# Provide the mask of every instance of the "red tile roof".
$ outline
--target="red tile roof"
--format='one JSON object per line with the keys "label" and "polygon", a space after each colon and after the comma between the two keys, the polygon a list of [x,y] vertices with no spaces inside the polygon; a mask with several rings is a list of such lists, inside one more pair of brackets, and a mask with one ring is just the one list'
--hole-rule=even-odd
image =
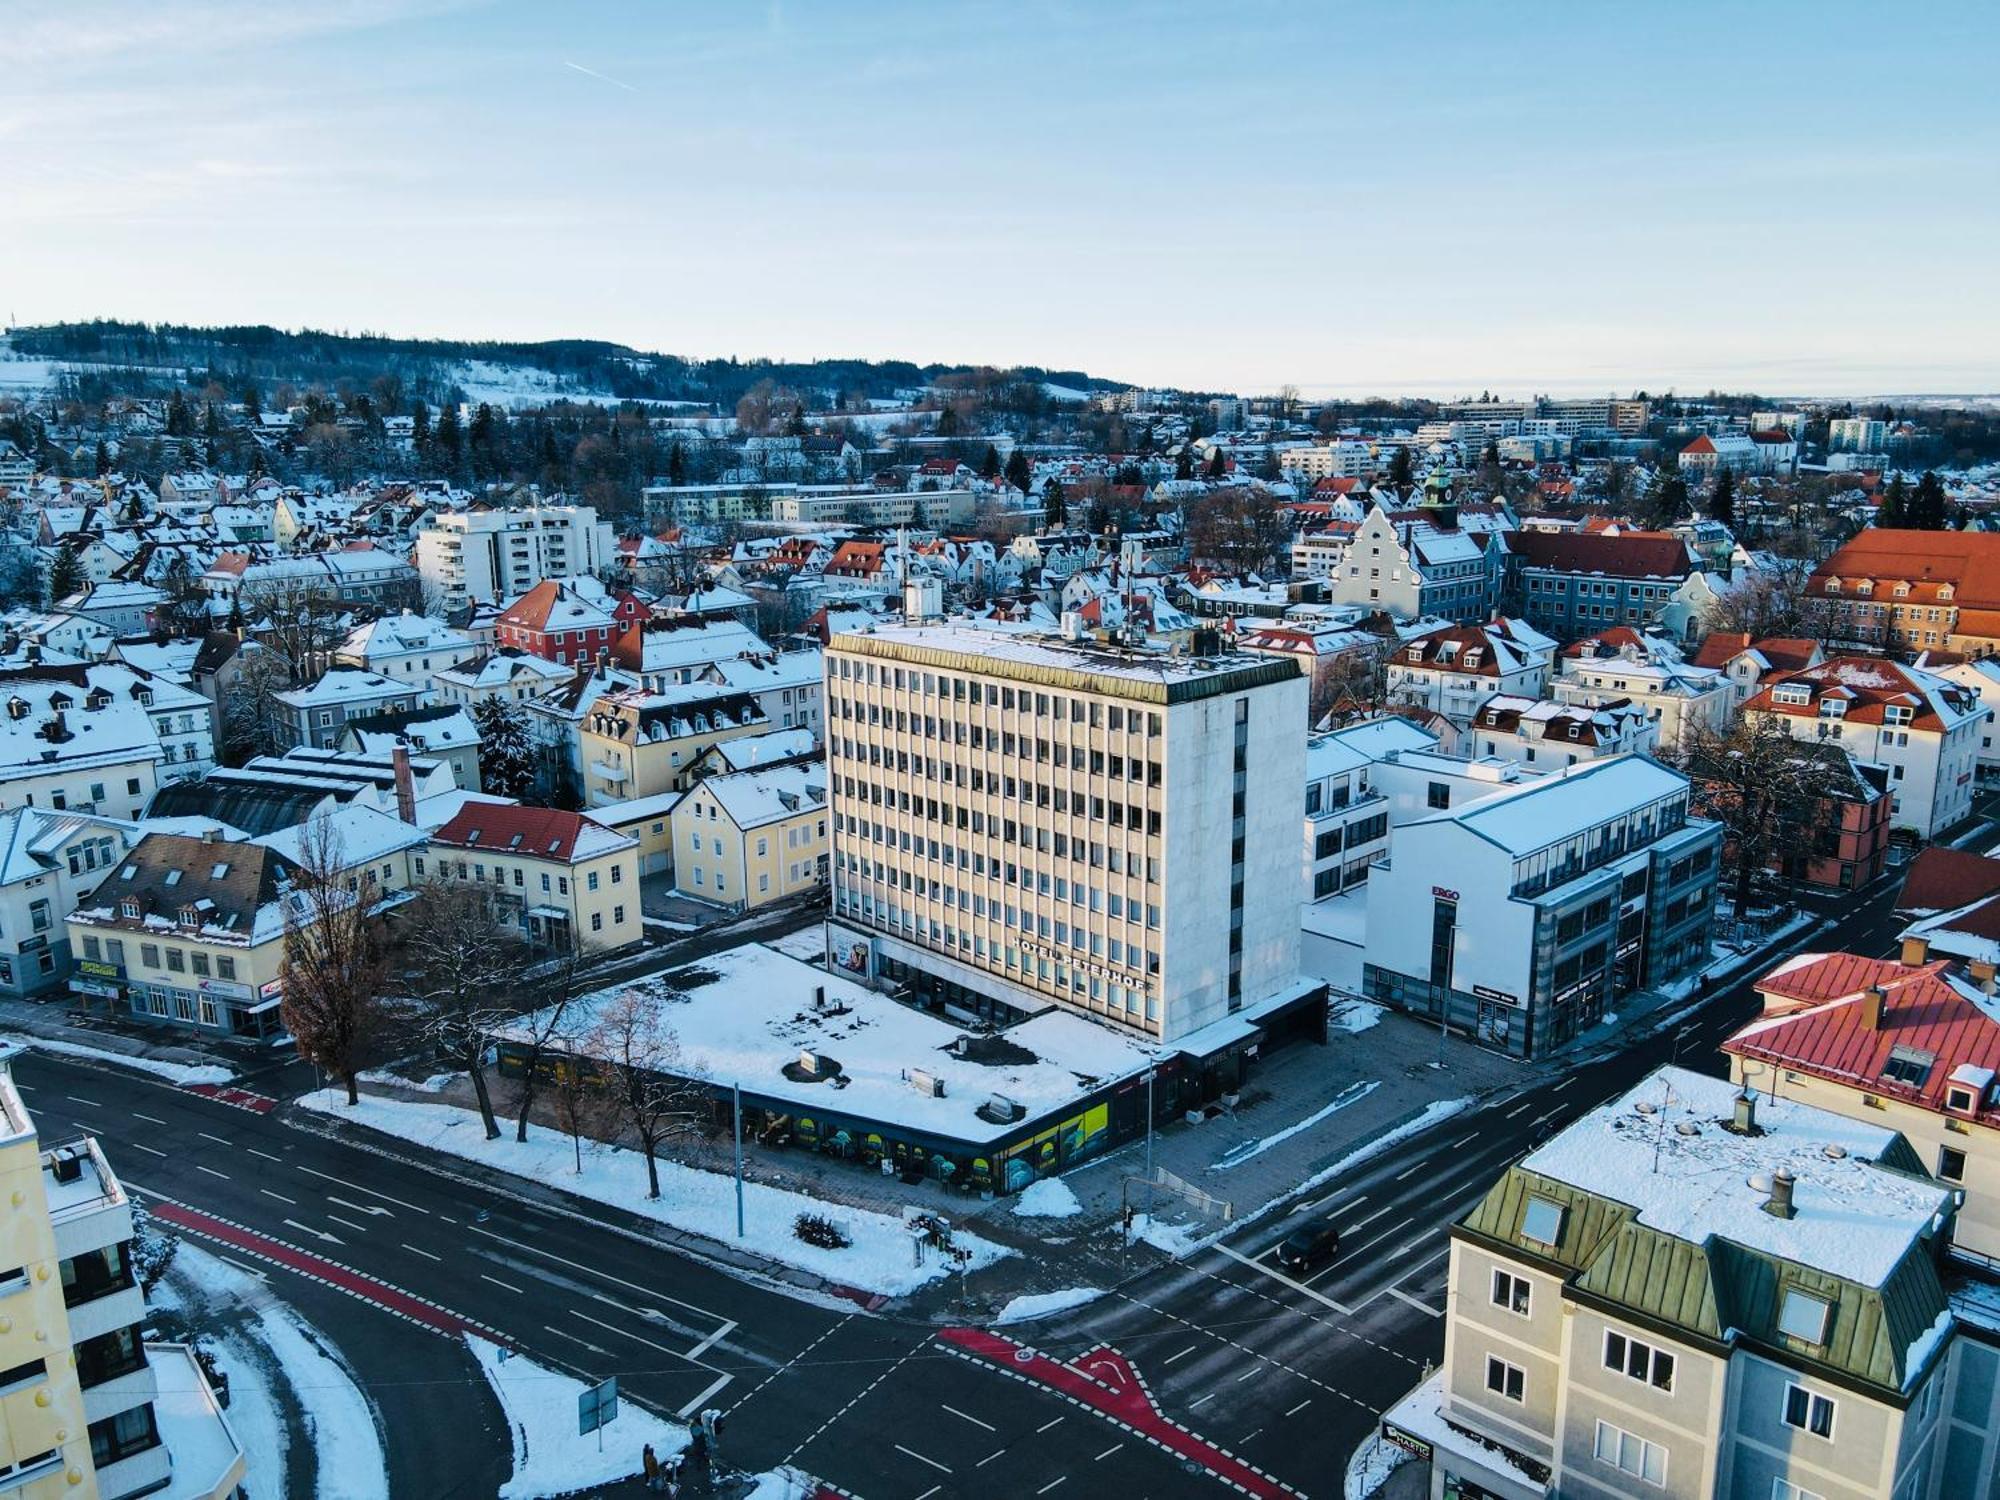
{"label": "red tile roof", "polygon": [[1749,647],[1750,637],[1747,632],[1725,632],[1717,631],[1709,634],[1703,641],[1692,663],[1696,666],[1713,669],[1722,669],[1734,658]]}
{"label": "red tile roof", "polygon": [[1574,573],[1591,573],[1630,578],[1683,578],[1693,569],[1687,545],[1677,536],[1656,534],[1589,535],[1541,532],[1516,532],[1509,537],[1509,548],[1522,559],[1523,567]]}
{"label": "red tile roof", "polygon": [[546,858],[573,859],[580,836],[588,830],[602,830],[602,825],[577,813],[553,809],[519,807],[502,804],[470,803],[432,836],[434,843],[462,848],[515,853]]}
{"label": "red tile roof", "polygon": [[[1848,722],[1877,725],[1887,722],[1887,710],[1892,706],[1912,709],[1909,729],[1939,734],[1950,727],[1940,709],[1962,716],[1976,711],[1977,697],[1964,687],[1926,674],[1913,677],[1911,670],[1882,658],[1863,656],[1837,656],[1811,668],[1767,676],[1759,692],[1744,704],[1743,712],[1774,713],[1796,718],[1820,718],[1820,700],[1832,696],[1844,699],[1843,719]],[[1807,703],[1780,702],[1774,694],[1779,686],[1803,684],[1809,688]]]}
{"label": "red tile roof", "polygon": [[[1777,976],[1779,981],[1830,992],[1826,1002],[1798,1012],[1754,1021],[1723,1042],[1723,1050],[1738,1057],[1809,1074],[1942,1112],[1955,1069],[1965,1067],[2000,1071],[2000,1022],[1963,982],[1947,977],[1947,964],[1935,963],[1912,969],[1888,964],[1902,977],[1885,984],[1880,1028],[1868,1026],[1863,1002],[1868,985],[1863,971],[1886,962],[1837,953]],[[1933,1056],[1920,1081],[1913,1084],[1882,1076],[1894,1048]],[[1991,1089],[1983,1086],[1976,1091],[1980,1115],[1993,1116]],[[1825,978],[1813,978],[1814,971],[1824,969]],[[1770,977],[1756,986],[1766,991]]]}
{"label": "red tile roof", "polygon": [[2000,893],[2000,860],[1940,845],[1925,848],[1910,865],[1895,906],[1898,911],[1942,912],[1952,910]]}
{"label": "red tile roof", "polygon": [[1826,560],[1813,572],[1811,586],[1820,593],[1829,579],[1842,580],[1841,593],[1849,593],[1855,580],[1871,580],[1875,598],[1889,603],[1887,583],[1902,581],[1912,583],[1914,592],[1903,601],[1920,600],[1914,586],[1927,585],[1952,584],[1957,605],[1989,610],[2000,609],[2000,533],[1965,531],[1931,531],[1868,527]]}

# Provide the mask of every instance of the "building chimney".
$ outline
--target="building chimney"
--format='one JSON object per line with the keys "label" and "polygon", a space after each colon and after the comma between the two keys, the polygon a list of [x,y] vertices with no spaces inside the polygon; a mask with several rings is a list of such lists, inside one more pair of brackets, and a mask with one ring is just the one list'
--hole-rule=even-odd
{"label": "building chimney", "polygon": [[1734,1097],[1732,1119],[1728,1128],[1734,1133],[1743,1136],[1754,1136],[1760,1133],[1756,1120],[1756,1097],[1753,1090],[1746,1086]]}
{"label": "building chimney", "polygon": [[397,807],[397,815],[402,822],[416,825],[414,783],[408,747],[400,744],[393,749],[393,761]]}
{"label": "building chimney", "polygon": [[1928,938],[1920,935],[1905,935],[1901,941],[1901,963],[1907,967],[1920,967],[1928,961]]}
{"label": "building chimney", "polygon": [[1884,1027],[1886,1004],[1886,993],[1880,985],[1872,985],[1863,993],[1862,1002],[1861,1023],[1867,1030],[1880,1031]]}
{"label": "building chimney", "polygon": [[1968,976],[1986,993],[1990,995],[1996,991],[1996,963],[1991,960],[1971,960],[1968,965]]}
{"label": "building chimney", "polygon": [[1778,1218],[1790,1220],[1795,1217],[1794,1195],[1795,1177],[1790,1171],[1780,1169],[1774,1173],[1771,1180],[1769,1196],[1762,1206],[1764,1212]]}

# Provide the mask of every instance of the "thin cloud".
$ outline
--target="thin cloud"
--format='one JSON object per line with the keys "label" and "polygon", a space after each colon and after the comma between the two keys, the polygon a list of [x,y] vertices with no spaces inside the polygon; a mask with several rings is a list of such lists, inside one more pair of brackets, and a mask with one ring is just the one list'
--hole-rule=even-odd
{"label": "thin cloud", "polygon": [[632,85],[572,61],[565,60],[564,66],[579,73],[637,95],[641,91]]}

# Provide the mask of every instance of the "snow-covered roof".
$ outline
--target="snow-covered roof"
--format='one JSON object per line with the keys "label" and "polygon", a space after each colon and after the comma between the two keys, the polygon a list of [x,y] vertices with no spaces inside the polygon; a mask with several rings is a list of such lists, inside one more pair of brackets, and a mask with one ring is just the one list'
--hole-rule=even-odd
{"label": "snow-covered roof", "polygon": [[698,801],[703,796],[712,799],[741,831],[825,808],[827,777],[823,763],[793,764],[707,777],[690,790],[690,796]]}
{"label": "snow-covered roof", "polygon": [[116,851],[121,853],[133,837],[135,824],[122,820],[74,812],[53,812],[24,806],[0,811],[0,886],[47,875],[56,867],[56,854],[70,841],[81,836],[101,835],[114,838]]}
{"label": "snow-covered roof", "polygon": [[[1954,1202],[1952,1188],[1877,1164],[1899,1138],[1895,1131],[1791,1100],[1761,1096],[1756,1103],[1757,1135],[1739,1135],[1722,1127],[1732,1118],[1738,1085],[1678,1067],[1664,1067],[1562,1131],[1519,1163],[1522,1169],[1634,1208],[1641,1224],[1698,1245],[1715,1237],[1876,1288]],[[1776,1172],[1792,1173],[1794,1217],[1783,1218],[1762,1211]]]}
{"label": "snow-covered roof", "polygon": [[400,851],[427,845],[427,831],[365,804],[352,802],[315,815],[305,823],[286,827],[256,838],[255,842],[302,866],[308,863],[307,851],[322,837],[331,838],[330,848],[347,868],[373,863]]}
{"label": "snow-covered roof", "polygon": [[367,701],[413,693],[412,686],[359,668],[335,665],[311,686],[283,691],[271,695],[278,701],[294,708],[305,709]]}
{"label": "snow-covered roof", "polygon": [[1688,789],[1687,778],[1644,755],[1626,754],[1582,763],[1424,821],[1455,821],[1517,856],[1531,853]]}
{"label": "snow-covered roof", "polygon": [[1364,720],[1314,737],[1308,748],[1329,742],[1346,754],[1366,763],[1381,761],[1392,753],[1435,749],[1440,743],[1439,736],[1426,729],[1399,716],[1390,715]]}
{"label": "snow-covered roof", "polygon": [[[680,1070],[723,1086],[739,1082],[746,1094],[789,1101],[804,1113],[831,1113],[977,1144],[1019,1134],[1020,1123],[995,1124],[978,1111],[996,1093],[1024,1106],[1030,1121],[1070,1104],[1102,1084],[1144,1072],[1154,1053],[1142,1040],[1067,1012],[1051,1010],[1003,1031],[993,1041],[758,943],[704,956],[684,969],[587,994],[570,1003],[568,1030],[580,1036],[624,990],[637,989],[662,995],[661,1020],[678,1041]],[[803,1051],[833,1059],[847,1086],[790,1078]],[[944,1083],[942,1095],[920,1092],[907,1078],[916,1069]],[[523,1034],[537,1022],[530,1016],[509,1030]],[[816,1011],[813,996],[823,988],[828,1006]],[[990,1063],[975,1060],[983,1049],[997,1057]]]}
{"label": "snow-covered roof", "polygon": [[540,684],[551,684],[566,681],[573,677],[575,669],[531,654],[512,650],[494,652],[475,661],[444,669],[433,675],[435,680],[475,689],[491,689],[507,685],[521,677],[533,678]]}
{"label": "snow-covered roof", "polygon": [[[139,700],[143,692],[158,701],[155,682],[118,667],[65,668],[66,676],[11,676],[0,680],[0,778],[11,779],[43,775],[56,771],[160,759],[163,753],[147,706]],[[156,684],[179,697],[190,696],[169,684]]]}
{"label": "snow-covered roof", "polygon": [[355,627],[338,648],[340,654],[368,661],[429,650],[446,651],[471,648],[475,643],[470,635],[429,616],[404,611]]}
{"label": "snow-covered roof", "polygon": [[718,760],[732,771],[739,771],[811,754],[817,749],[818,741],[812,730],[796,728],[775,730],[764,734],[737,737],[711,745],[704,755]]}
{"label": "snow-covered roof", "polygon": [[823,653],[817,649],[783,652],[773,659],[741,658],[714,662],[706,675],[713,680],[745,691],[760,692],[805,685],[819,685],[823,674]]}

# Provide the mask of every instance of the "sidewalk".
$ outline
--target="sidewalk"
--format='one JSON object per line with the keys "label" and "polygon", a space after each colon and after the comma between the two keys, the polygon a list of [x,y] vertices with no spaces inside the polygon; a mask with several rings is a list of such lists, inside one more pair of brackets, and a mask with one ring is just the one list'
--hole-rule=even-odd
{"label": "sidewalk", "polygon": [[200,1037],[101,1011],[83,1011],[66,998],[44,1002],[0,998],[0,1030],[56,1043],[49,1050],[67,1049],[128,1059],[136,1066],[156,1065],[148,1069],[183,1082],[219,1083],[271,1061],[270,1051],[248,1039]]}

